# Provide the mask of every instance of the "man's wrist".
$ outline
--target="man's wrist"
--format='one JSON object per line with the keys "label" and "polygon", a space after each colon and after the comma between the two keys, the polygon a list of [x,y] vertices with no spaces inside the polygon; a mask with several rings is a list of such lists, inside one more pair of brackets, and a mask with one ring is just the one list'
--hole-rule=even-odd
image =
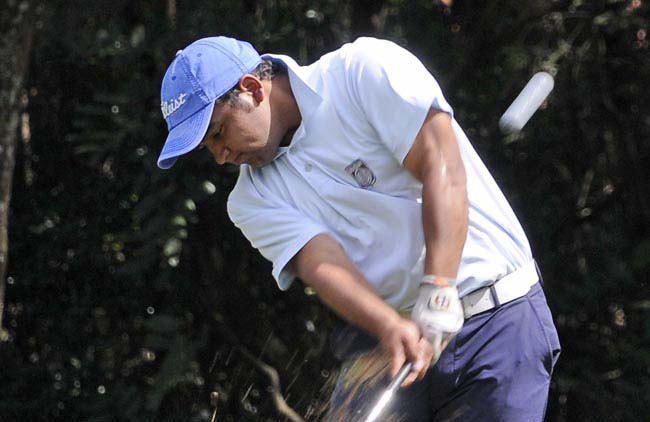
{"label": "man's wrist", "polygon": [[420,286],[424,285],[429,284],[439,287],[456,287],[457,283],[456,279],[454,279],[449,277],[439,276],[432,274],[428,274],[423,276]]}
{"label": "man's wrist", "polygon": [[392,333],[399,324],[402,318],[400,314],[396,311],[392,309],[380,320],[376,321],[377,323],[375,324],[371,333],[376,337],[383,343],[388,336]]}

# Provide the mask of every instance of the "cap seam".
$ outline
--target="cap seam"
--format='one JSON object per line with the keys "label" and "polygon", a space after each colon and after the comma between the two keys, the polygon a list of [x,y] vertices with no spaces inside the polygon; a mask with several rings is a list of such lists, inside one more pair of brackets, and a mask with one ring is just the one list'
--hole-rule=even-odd
{"label": "cap seam", "polygon": [[190,118],[200,112],[205,108],[212,104],[215,100],[211,100],[213,101],[210,101],[202,107],[197,110],[193,113],[188,116],[187,116],[180,121],[176,123],[176,124],[172,129],[176,127]]}
{"label": "cap seam", "polygon": [[184,52],[180,54],[181,58],[180,62],[181,68],[184,72],[191,85],[193,90],[193,94],[198,94],[199,98],[205,101],[210,101],[204,90],[199,83],[197,79],[191,71],[189,65],[185,56]]}

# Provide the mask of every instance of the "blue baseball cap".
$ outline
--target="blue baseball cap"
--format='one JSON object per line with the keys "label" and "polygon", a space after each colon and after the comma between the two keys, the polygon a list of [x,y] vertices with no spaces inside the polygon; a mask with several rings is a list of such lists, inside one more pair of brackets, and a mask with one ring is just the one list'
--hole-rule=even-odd
{"label": "blue baseball cap", "polygon": [[236,85],[242,76],[254,70],[261,62],[260,54],[249,43],[222,36],[199,39],[183,49],[177,52],[163,79],[161,90],[161,111],[167,123],[169,133],[158,160],[158,166],[162,169],[167,169],[173,166],[179,156],[187,153],[197,147],[207,131],[216,101]]}

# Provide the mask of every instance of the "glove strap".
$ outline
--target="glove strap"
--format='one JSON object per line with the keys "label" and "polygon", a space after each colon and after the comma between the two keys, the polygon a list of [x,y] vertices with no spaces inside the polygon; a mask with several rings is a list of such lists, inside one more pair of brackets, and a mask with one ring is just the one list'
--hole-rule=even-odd
{"label": "glove strap", "polygon": [[428,275],[424,275],[420,284],[420,286],[427,284],[431,284],[440,287],[455,287],[457,283],[455,279],[447,277],[438,276],[430,274]]}

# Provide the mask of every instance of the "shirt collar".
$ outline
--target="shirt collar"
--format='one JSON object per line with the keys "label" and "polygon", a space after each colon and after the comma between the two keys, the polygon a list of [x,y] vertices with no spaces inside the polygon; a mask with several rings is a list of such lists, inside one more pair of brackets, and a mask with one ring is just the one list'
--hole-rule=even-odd
{"label": "shirt collar", "polygon": [[322,97],[318,94],[312,85],[309,80],[311,73],[308,66],[303,67],[297,64],[294,59],[286,55],[266,54],[261,57],[277,61],[287,66],[291,87],[301,113],[302,119],[308,119],[313,113],[322,101]]}

